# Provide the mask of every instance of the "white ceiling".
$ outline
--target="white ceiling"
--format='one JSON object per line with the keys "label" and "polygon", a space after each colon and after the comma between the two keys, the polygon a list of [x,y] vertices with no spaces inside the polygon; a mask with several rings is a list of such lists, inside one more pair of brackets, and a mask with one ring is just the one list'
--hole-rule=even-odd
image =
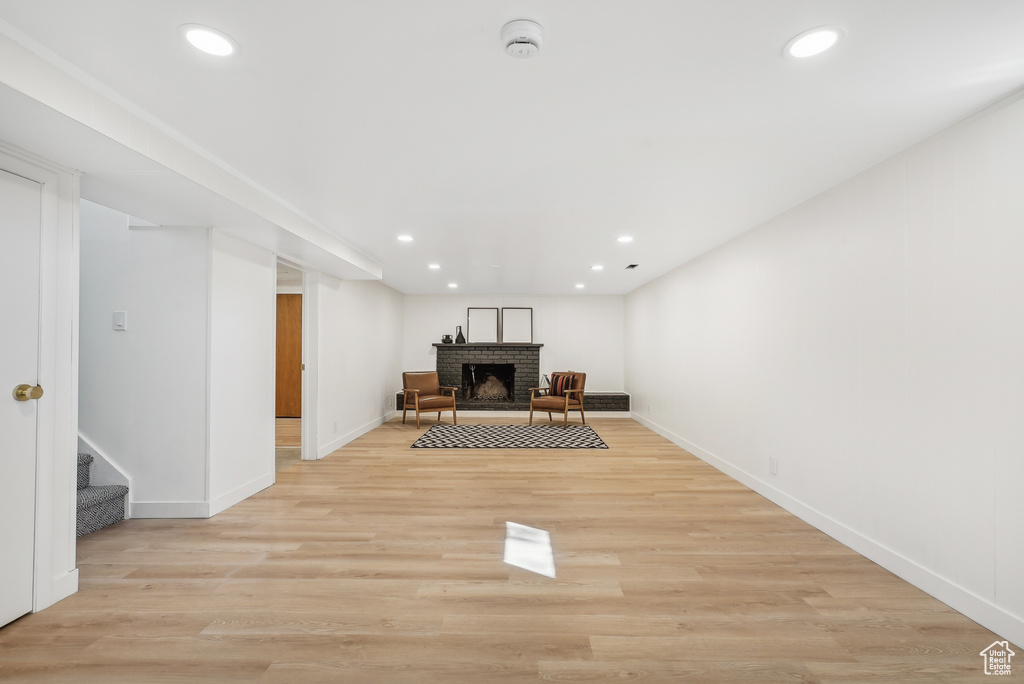
{"label": "white ceiling", "polygon": [[[169,127],[228,167],[382,266],[384,282],[405,293],[623,294],[992,103],[1024,85],[1024,3],[1020,0],[741,0],[338,0],[0,0],[0,29],[47,50]],[[83,185],[83,195],[156,223],[168,223],[166,200],[112,180]],[[782,56],[782,48],[796,33],[825,23],[843,26],[847,37],[831,52],[802,62]],[[498,39],[502,24],[523,17],[542,23],[546,37],[540,55],[527,61],[508,57]],[[221,60],[195,52],[176,31],[184,23],[204,23],[230,34],[241,46],[236,56]],[[173,222],[206,222],[197,209]],[[615,242],[624,233],[636,239],[626,246]],[[415,236],[410,244],[395,241],[403,233]]]}

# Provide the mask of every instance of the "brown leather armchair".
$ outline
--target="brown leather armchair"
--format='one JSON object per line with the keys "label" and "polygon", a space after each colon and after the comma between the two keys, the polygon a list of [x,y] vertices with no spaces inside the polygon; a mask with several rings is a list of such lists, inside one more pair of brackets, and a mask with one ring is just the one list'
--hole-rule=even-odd
{"label": "brown leather armchair", "polygon": [[530,415],[529,422],[531,426],[534,410],[547,412],[551,421],[553,412],[563,413],[563,427],[567,427],[568,415],[569,411],[574,410],[580,411],[582,423],[585,424],[585,418],[583,402],[586,373],[571,372],[556,372],[551,374],[550,387],[546,388],[531,388]]}
{"label": "brown leather armchair", "polygon": [[453,424],[457,424],[455,395],[456,387],[440,387],[437,371],[420,371],[418,372],[403,372],[403,425],[406,418],[406,411],[411,407],[415,407],[417,428],[420,427],[420,411],[432,412],[437,411],[439,421],[442,411],[453,411]]}

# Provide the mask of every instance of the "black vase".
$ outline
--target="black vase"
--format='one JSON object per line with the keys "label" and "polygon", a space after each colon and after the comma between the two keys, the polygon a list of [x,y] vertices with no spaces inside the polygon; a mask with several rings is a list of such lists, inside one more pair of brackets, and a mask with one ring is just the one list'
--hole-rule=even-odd
{"label": "black vase", "polygon": [[455,339],[455,343],[462,344],[466,342],[466,339],[461,330],[461,326],[457,326],[457,331]]}

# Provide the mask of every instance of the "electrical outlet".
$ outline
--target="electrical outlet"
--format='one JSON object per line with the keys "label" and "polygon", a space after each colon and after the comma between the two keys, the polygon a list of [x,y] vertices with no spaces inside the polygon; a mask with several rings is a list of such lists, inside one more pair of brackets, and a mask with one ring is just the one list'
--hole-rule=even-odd
{"label": "electrical outlet", "polygon": [[334,420],[333,423],[333,430],[334,434],[337,434],[338,430],[338,424],[337,420]]}
{"label": "electrical outlet", "polygon": [[654,414],[653,407],[653,403],[648,403],[648,415],[652,415]]}
{"label": "electrical outlet", "polygon": [[778,457],[773,454],[769,456],[769,471],[771,475],[778,475]]}

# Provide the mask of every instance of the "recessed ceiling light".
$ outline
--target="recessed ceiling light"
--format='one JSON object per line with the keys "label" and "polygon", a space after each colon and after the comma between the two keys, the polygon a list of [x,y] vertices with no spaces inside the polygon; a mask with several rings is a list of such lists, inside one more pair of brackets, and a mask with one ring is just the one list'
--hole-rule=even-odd
{"label": "recessed ceiling light", "polygon": [[440,269],[440,264],[434,263],[428,264],[428,268],[434,270]]}
{"label": "recessed ceiling light", "polygon": [[400,235],[396,238],[402,242],[411,242],[413,241],[413,237],[409,235]]}
{"label": "recessed ceiling light", "polygon": [[784,54],[797,58],[805,58],[819,54],[833,47],[843,36],[845,32],[841,27],[833,26],[823,26],[808,30],[798,35],[788,42],[784,50]]}
{"label": "recessed ceiling light", "polygon": [[598,271],[603,270],[603,265],[597,264],[592,266],[591,265],[591,270]]}
{"label": "recessed ceiling light", "polygon": [[186,40],[196,48],[208,54],[216,56],[229,56],[237,50],[237,43],[231,38],[217,29],[197,24],[186,24],[178,28]]}
{"label": "recessed ceiling light", "polygon": [[577,289],[582,289],[586,286],[582,283],[579,283],[575,285],[576,290]]}
{"label": "recessed ceiling light", "polygon": [[628,243],[633,241],[633,237],[629,236],[622,236],[617,239],[618,242],[623,243]]}
{"label": "recessed ceiling light", "polygon": [[458,284],[454,282],[452,282],[448,284],[448,287],[453,289],[458,287]]}

